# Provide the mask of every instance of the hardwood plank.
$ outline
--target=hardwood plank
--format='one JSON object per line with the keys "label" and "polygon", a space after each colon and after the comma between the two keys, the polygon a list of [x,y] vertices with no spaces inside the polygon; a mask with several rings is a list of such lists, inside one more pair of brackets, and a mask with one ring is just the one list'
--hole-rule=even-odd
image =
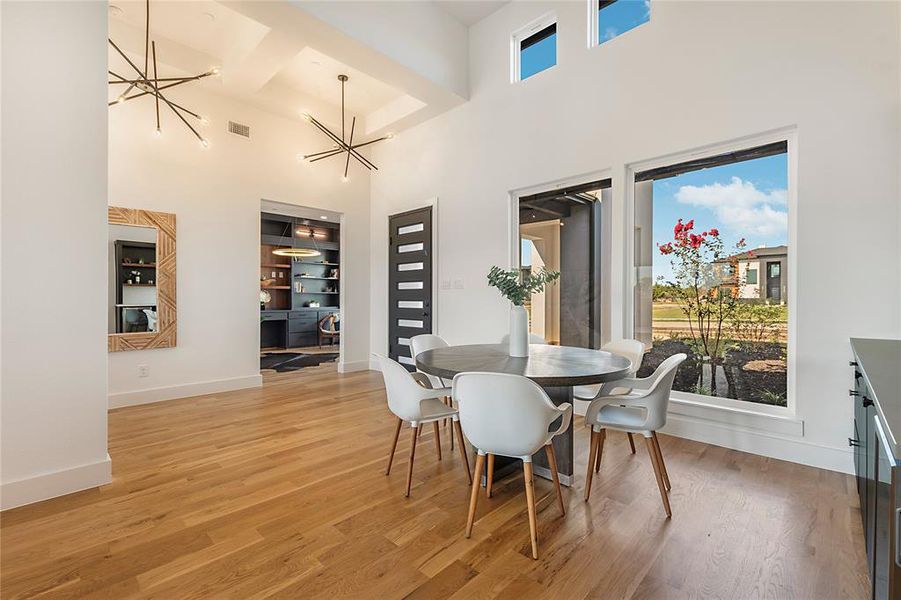
{"label": "hardwood plank", "polygon": [[[385,449],[396,429],[396,420],[386,408],[381,375],[371,372],[340,374],[329,364],[296,372],[264,374],[264,387],[114,410],[110,412],[109,431],[115,481],[107,486],[4,512],[0,518],[0,597],[7,598],[368,598],[693,598],[864,598],[868,587],[855,485],[847,476],[662,435],[658,436],[672,487],[673,519],[666,520],[651,463],[643,454],[632,455],[626,436],[608,436],[601,471],[594,475],[590,502],[583,501],[589,437],[576,419],[576,486],[562,490],[566,516],[561,516],[552,482],[534,479],[540,559],[532,561],[522,472],[495,481],[491,499],[480,494],[472,539],[463,538],[469,498],[469,482],[460,453],[418,452],[410,498],[403,498],[411,438],[401,434],[391,474],[385,477]],[[418,444],[434,443],[434,428],[427,428]]]}

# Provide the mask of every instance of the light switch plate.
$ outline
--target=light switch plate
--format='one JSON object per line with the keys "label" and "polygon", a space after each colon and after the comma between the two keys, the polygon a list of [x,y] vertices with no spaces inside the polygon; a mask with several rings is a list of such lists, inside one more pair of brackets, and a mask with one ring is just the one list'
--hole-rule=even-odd
{"label": "light switch plate", "polygon": [[451,289],[451,281],[449,280],[441,280],[440,285],[440,289],[445,290]]}

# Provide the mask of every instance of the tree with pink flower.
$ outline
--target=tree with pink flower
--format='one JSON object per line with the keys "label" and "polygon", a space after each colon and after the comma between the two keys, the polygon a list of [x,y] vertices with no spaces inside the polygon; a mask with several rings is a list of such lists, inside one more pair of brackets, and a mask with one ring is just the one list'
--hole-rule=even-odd
{"label": "tree with pink flower", "polygon": [[[673,240],[657,245],[660,253],[670,257],[673,275],[672,280],[666,281],[661,277],[658,281],[686,316],[694,345],[710,366],[709,388],[712,395],[717,395],[717,368],[722,362],[726,348],[726,325],[734,316],[740,304],[734,290],[743,283],[737,280],[740,276],[736,258],[745,248],[744,238],[736,243],[733,252],[726,252],[724,242],[716,228],[698,233],[694,233],[694,219],[684,222],[679,218],[673,229]],[[724,267],[728,267],[728,272],[724,272]]]}

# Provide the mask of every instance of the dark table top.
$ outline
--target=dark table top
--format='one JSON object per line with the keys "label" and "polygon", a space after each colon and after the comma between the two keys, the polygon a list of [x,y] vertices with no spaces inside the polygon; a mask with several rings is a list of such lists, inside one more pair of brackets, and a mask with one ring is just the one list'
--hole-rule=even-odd
{"label": "dark table top", "polygon": [[870,395],[885,427],[889,442],[893,447],[896,460],[901,460],[901,340],[852,338],[851,343],[859,368],[866,380]]}
{"label": "dark table top", "polygon": [[621,378],[629,372],[631,365],[629,359],[603,351],[573,347],[534,344],[530,344],[530,356],[523,358],[509,357],[507,344],[487,344],[455,346],[434,349],[420,353],[416,359],[416,366],[423,372],[450,380],[459,372],[492,372],[522,375],[543,386],[552,387],[596,384]]}

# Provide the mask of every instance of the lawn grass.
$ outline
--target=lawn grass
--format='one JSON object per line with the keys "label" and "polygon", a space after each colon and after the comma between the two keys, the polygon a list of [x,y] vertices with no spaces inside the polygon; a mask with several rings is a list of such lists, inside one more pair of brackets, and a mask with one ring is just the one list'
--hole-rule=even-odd
{"label": "lawn grass", "polygon": [[[662,303],[656,302],[653,304],[652,317],[654,321],[686,321],[687,319],[683,311],[677,304],[669,303]],[[787,322],[787,306],[780,306],[780,322]]]}

